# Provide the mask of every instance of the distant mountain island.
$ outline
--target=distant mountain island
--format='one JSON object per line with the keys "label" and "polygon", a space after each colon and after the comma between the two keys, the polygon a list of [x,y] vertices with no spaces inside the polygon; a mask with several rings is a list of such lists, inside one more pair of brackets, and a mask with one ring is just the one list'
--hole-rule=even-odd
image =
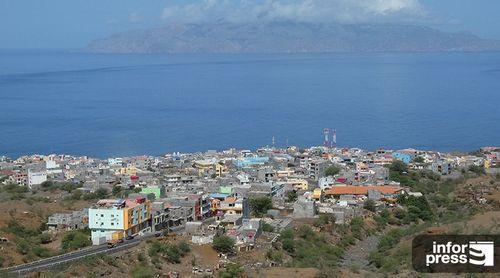
{"label": "distant mountain island", "polygon": [[196,24],[171,24],[161,28],[133,31],[116,34],[106,38],[93,41],[88,45],[87,50],[91,52],[108,53],[292,53],[325,52],[367,52],[390,51],[396,52],[453,51],[481,51],[500,50],[500,41],[482,39],[472,34],[460,33],[449,33],[422,26],[386,24],[352,24],[277,22],[247,23],[242,24],[230,23]]}

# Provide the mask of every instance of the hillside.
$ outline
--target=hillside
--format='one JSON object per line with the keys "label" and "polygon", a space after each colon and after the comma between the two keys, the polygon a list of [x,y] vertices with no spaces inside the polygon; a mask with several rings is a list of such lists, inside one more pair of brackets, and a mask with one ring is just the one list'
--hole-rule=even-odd
{"label": "hillside", "polygon": [[417,51],[477,51],[500,50],[500,41],[487,40],[481,39],[474,35],[462,33],[447,33],[434,29],[422,26],[383,24],[353,24],[349,25],[316,23],[287,22],[248,23],[244,24],[227,23],[205,24],[171,24],[160,28],[144,30],[139,30],[116,34],[110,37],[92,41],[86,49],[91,52],[106,53],[279,53],[336,52]]}

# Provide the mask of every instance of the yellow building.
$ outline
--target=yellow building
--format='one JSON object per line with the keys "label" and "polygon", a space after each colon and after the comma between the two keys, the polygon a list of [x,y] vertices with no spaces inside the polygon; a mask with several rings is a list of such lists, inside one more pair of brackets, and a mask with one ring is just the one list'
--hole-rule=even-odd
{"label": "yellow building", "polygon": [[134,235],[148,228],[150,224],[151,214],[151,202],[146,198],[142,197],[135,199],[106,199],[98,201],[92,208],[89,208],[89,227],[91,230],[92,241],[94,245],[99,245],[111,240],[116,240],[127,236]]}
{"label": "yellow building", "polygon": [[129,176],[133,175],[137,175],[138,171],[137,167],[133,166],[124,167],[120,168],[120,174],[123,175],[129,175]]}
{"label": "yellow building", "polygon": [[286,170],[280,170],[276,171],[276,174],[278,178],[284,178],[292,176],[295,173],[294,170],[288,169],[284,169]]}
{"label": "yellow building", "polygon": [[220,162],[215,164],[215,173],[217,177],[220,177],[228,173],[228,167]]}
{"label": "yellow building", "polygon": [[213,169],[214,169],[216,163],[215,160],[211,159],[207,159],[203,160],[196,160],[193,165],[196,170],[197,168],[198,174],[199,176],[203,176],[207,174]]}
{"label": "yellow building", "polygon": [[316,200],[321,200],[322,196],[322,190],[319,188],[315,188],[312,195],[312,198]]}
{"label": "yellow building", "polygon": [[290,179],[286,181],[288,182],[287,183],[292,185],[292,187],[296,190],[307,190],[308,188],[308,184],[307,180],[303,179]]}

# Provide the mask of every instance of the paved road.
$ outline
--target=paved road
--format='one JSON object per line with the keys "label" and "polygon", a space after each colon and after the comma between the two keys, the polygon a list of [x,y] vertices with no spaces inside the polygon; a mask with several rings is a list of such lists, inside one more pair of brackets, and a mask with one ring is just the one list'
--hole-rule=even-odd
{"label": "paved road", "polygon": [[38,271],[51,268],[71,262],[77,260],[90,256],[101,254],[107,254],[116,252],[128,249],[137,245],[142,241],[154,235],[150,234],[145,236],[137,237],[131,240],[128,240],[120,244],[113,248],[109,248],[105,245],[101,246],[94,246],[83,249],[69,253],[64,254],[57,256],[28,263],[7,268],[1,270],[11,273],[20,275],[35,271]]}
{"label": "paved road", "polygon": [[[113,248],[108,248],[106,244],[98,246],[94,246],[86,248],[69,253],[32,262],[3,269],[1,270],[10,273],[22,275],[31,272],[45,270],[87,257],[102,254],[107,254],[125,250],[138,245],[142,241],[154,236],[154,233],[150,233],[145,235],[137,237],[131,240],[127,240]],[[179,234],[183,232],[186,226],[179,226],[169,229],[174,233]]]}

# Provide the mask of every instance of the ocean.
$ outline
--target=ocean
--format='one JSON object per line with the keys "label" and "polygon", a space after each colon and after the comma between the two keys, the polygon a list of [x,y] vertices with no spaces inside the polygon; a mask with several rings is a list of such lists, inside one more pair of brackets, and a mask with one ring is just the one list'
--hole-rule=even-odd
{"label": "ocean", "polygon": [[337,146],[375,149],[380,147],[395,149],[410,147],[427,150],[451,151],[456,150],[469,151],[488,145],[500,145],[500,53],[347,53],[325,54],[213,55],[202,54],[179,55],[91,54],[66,51],[23,51],[5,50],[0,52],[0,154],[12,157],[36,153],[41,154],[58,153],[107,157],[145,154],[152,155],[175,152],[189,152],[235,148],[252,149],[271,144],[274,136],[276,147],[323,145],[323,128],[337,129]]}

